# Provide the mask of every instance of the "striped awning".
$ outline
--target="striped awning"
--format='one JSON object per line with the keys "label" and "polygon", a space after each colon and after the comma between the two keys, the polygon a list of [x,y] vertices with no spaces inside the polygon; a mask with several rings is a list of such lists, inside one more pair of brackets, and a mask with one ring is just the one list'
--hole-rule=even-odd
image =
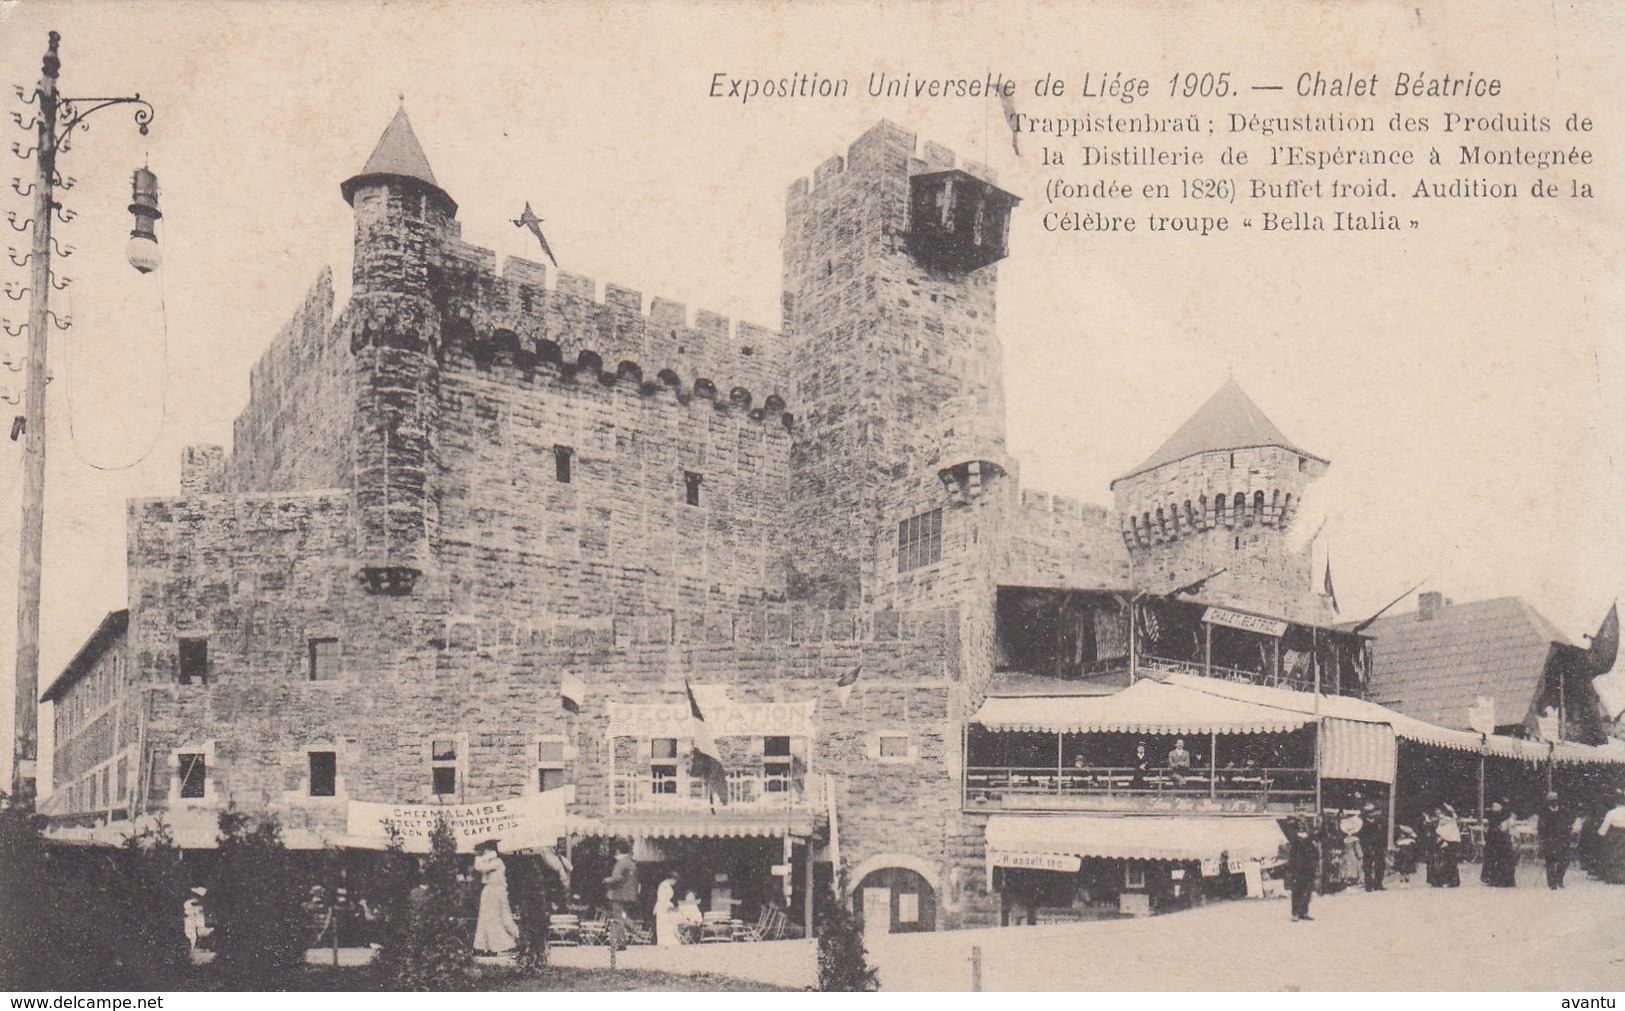
{"label": "striped awning", "polygon": [[1395,733],[1389,725],[1327,718],[1321,722],[1320,762],[1321,775],[1325,778],[1367,780],[1391,784],[1394,780],[1397,762],[1397,749]]}
{"label": "striped awning", "polygon": [[1298,730],[1312,720],[1303,714],[1219,697],[1151,680],[1141,680],[1113,695],[1092,697],[988,697],[971,721],[991,731],[1023,731],[1057,733],[1091,733],[1112,732],[1175,735],[1281,733]]}
{"label": "striped awning", "polygon": [[987,856],[990,866],[1042,866],[1048,857],[1081,857],[1193,861],[1226,859],[1229,863],[1275,859],[1285,838],[1276,820],[1269,817],[1056,815],[1046,816],[992,815],[986,829]]}

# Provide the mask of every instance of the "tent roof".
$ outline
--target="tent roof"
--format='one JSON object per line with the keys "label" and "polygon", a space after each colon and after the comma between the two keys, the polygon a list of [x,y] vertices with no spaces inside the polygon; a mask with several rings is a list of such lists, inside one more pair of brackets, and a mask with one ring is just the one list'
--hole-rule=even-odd
{"label": "tent roof", "polygon": [[1316,460],[1325,460],[1296,447],[1231,377],[1148,458],[1137,467],[1120,477],[1118,481],[1203,453],[1269,446],[1276,446]]}
{"label": "tent roof", "polygon": [[997,864],[1002,854],[1054,854],[1115,859],[1200,860],[1227,857],[1230,861],[1275,859],[1285,838],[1275,818],[1245,817],[1059,815],[1029,816],[996,814],[991,816],[985,832],[990,863]]}

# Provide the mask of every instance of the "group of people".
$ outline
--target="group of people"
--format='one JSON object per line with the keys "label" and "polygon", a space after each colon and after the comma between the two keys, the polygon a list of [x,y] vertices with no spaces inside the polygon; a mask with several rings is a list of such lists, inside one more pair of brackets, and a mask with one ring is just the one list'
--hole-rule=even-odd
{"label": "group of people", "polygon": [[[1436,888],[1459,888],[1464,844],[1462,820],[1450,803],[1441,803],[1421,814],[1421,833],[1405,825],[1396,826],[1393,870],[1407,882],[1421,858],[1425,862],[1426,884]],[[1384,890],[1388,850],[1387,829],[1377,805],[1365,802],[1358,812],[1346,814],[1329,827],[1328,844],[1341,840],[1341,853],[1327,854],[1326,880],[1345,886],[1362,881],[1366,891]],[[1586,821],[1570,812],[1557,792],[1548,792],[1536,819],[1536,831],[1548,889],[1562,889],[1578,836],[1588,830]],[[1292,921],[1307,920],[1311,894],[1321,885],[1321,859],[1312,819],[1299,819],[1288,825],[1289,843],[1284,879],[1292,898]],[[1514,838],[1514,813],[1508,803],[1496,800],[1486,808],[1480,879],[1488,887],[1515,887],[1519,854]],[[1620,801],[1597,825],[1598,844],[1597,875],[1606,881],[1625,883],[1625,790],[1620,790]]]}

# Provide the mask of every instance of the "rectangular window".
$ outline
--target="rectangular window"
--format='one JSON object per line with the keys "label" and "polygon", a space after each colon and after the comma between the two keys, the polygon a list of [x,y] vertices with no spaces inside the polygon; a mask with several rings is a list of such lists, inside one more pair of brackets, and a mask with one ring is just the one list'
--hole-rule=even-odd
{"label": "rectangular window", "polygon": [[183,753],[178,756],[178,767],[180,784],[179,796],[184,799],[201,799],[205,797],[207,772],[206,757],[203,753]]}
{"label": "rectangular window", "polygon": [[908,744],[909,740],[906,735],[882,735],[879,739],[879,757],[884,758],[908,758]]}
{"label": "rectangular window", "polygon": [[434,739],[431,746],[431,790],[438,797],[458,794],[458,743],[452,739]]}
{"label": "rectangular window", "polygon": [[179,661],[178,682],[183,685],[189,685],[194,683],[206,685],[208,673],[208,642],[206,638],[181,638],[179,642]]}
{"label": "rectangular window", "polygon": [[556,481],[560,483],[571,483],[572,477],[572,460],[574,451],[572,447],[561,445],[554,445],[555,463],[555,473]]}
{"label": "rectangular window", "polygon": [[684,471],[686,505],[697,506],[701,505],[700,493],[703,477],[700,473],[689,471]]}
{"label": "rectangular window", "polygon": [[308,641],[308,677],[312,681],[336,680],[339,676],[339,640],[335,638],[313,638]]}
{"label": "rectangular window", "polygon": [[677,794],[677,739],[651,739],[651,793],[673,795]]}
{"label": "rectangular window", "polygon": [[566,747],[564,737],[546,737],[537,741],[537,784],[539,792],[546,792],[567,785],[569,781],[566,765]]}
{"label": "rectangular window", "polygon": [[309,752],[308,756],[309,764],[309,795],[313,797],[336,797],[336,752]]}
{"label": "rectangular window", "polygon": [[770,736],[763,739],[763,770],[765,791],[771,793],[791,792],[792,764],[789,736]]}
{"label": "rectangular window", "polygon": [[941,561],[941,510],[937,509],[900,522],[898,530],[898,571],[903,572]]}

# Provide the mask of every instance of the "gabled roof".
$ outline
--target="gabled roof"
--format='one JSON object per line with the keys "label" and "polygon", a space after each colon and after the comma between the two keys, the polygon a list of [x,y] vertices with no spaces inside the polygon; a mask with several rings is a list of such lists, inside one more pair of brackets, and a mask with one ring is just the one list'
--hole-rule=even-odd
{"label": "gabled roof", "polygon": [[1268,446],[1278,447],[1324,462],[1322,458],[1300,449],[1283,434],[1231,377],[1155,452],[1140,465],[1117,479],[1113,483],[1198,454]]}
{"label": "gabled roof", "polygon": [[456,205],[439,185],[407,116],[403,104],[383,132],[374,150],[360,173],[344,182],[341,188],[347,202],[352,201],[354,192],[362,183],[375,179],[386,178],[410,180],[422,184],[448,203],[454,214]]}
{"label": "gabled roof", "polygon": [[64,669],[40,697],[41,702],[53,702],[65,695],[70,688],[85,676],[90,669],[127,630],[129,613],[126,609],[111,612],[106,616]]}
{"label": "gabled roof", "polygon": [[1506,597],[1439,607],[1428,620],[1419,620],[1415,612],[1383,617],[1366,628],[1374,651],[1370,695],[1389,707],[1416,718],[1452,729],[1468,729],[1467,710],[1479,695],[1494,698],[1496,725],[1522,723],[1535,699],[1553,644],[1570,645],[1568,638],[1520,597]]}

